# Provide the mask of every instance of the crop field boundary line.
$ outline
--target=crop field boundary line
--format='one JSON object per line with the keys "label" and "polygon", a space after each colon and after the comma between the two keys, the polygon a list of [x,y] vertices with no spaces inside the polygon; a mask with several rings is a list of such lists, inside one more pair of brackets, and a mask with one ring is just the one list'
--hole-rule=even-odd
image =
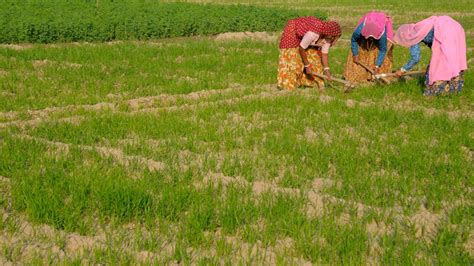
{"label": "crop field boundary line", "polygon": [[[78,105],[70,105],[62,107],[54,107],[28,111],[17,111],[0,113],[0,118],[14,119],[25,113],[34,117],[26,120],[19,119],[0,123],[0,128],[6,128],[10,126],[21,126],[34,125],[46,121],[52,121],[69,118],[67,116],[55,119],[49,116],[65,112],[77,112],[83,110],[97,112],[107,110],[122,114],[134,114],[142,112],[158,111],[179,111],[181,106],[184,109],[194,108],[200,105],[212,103],[217,101],[210,101],[199,103],[192,103],[196,101],[218,95],[226,97],[230,95],[230,98],[222,100],[216,100],[225,103],[232,103],[231,99],[244,97],[241,95],[232,95],[232,93],[244,92],[247,90],[259,90],[260,94],[248,94],[243,96],[250,96],[255,97],[263,93],[269,93],[276,90],[269,88],[274,84],[266,84],[259,86],[237,87],[232,87],[220,90],[203,90],[186,94],[179,94],[175,95],[165,94],[161,94],[153,96],[128,99],[116,102],[102,102],[94,104]],[[193,102],[187,104],[187,102],[160,107],[148,107],[154,105],[157,100],[174,103],[179,100],[189,100]],[[121,103],[129,107],[132,111],[116,111]],[[85,116],[70,116],[79,118]]]}
{"label": "crop field boundary line", "polygon": [[154,113],[162,111],[179,111],[192,110],[200,108],[214,107],[224,105],[232,105],[240,103],[254,100],[265,99],[271,99],[283,96],[288,96],[289,94],[275,90],[275,92],[269,92],[265,91],[255,94],[240,96],[232,98],[214,101],[206,102],[202,102],[191,104],[185,104],[178,106],[165,107],[145,108],[130,112],[119,112],[122,114],[128,115],[132,115],[142,113]]}
{"label": "crop field boundary line", "polygon": [[[94,250],[106,250],[110,248],[118,248],[123,252],[137,258],[137,262],[144,263],[163,260],[171,260],[178,246],[175,239],[166,237],[160,238],[159,252],[133,247],[134,238],[123,241],[123,237],[130,234],[130,230],[139,230],[146,239],[150,239],[154,232],[148,231],[144,225],[128,224],[113,228],[107,226],[98,228],[94,234],[81,235],[75,232],[69,232],[55,228],[46,224],[36,224],[28,221],[23,214],[15,213],[7,213],[4,209],[0,208],[5,214],[1,218],[6,222],[15,223],[18,229],[16,232],[0,231],[0,247],[7,245],[21,248],[19,255],[25,258],[33,257],[37,254],[46,254],[60,260],[67,256],[71,259],[77,259]],[[241,260],[244,256],[247,260],[276,263],[276,252],[287,249],[294,244],[292,238],[277,239],[274,245],[264,246],[262,242],[250,243],[243,240],[239,234],[233,235],[225,235],[219,229],[214,232],[204,232],[208,237],[212,237],[213,246],[222,240],[233,249],[229,255],[235,261]],[[187,249],[189,256],[194,260],[208,256],[216,256],[216,251],[213,247],[206,248],[192,247]],[[290,256],[285,257],[285,261],[308,266],[310,262],[301,257]],[[63,241],[62,249],[56,245],[51,246],[48,242],[56,242]],[[0,263],[8,263],[1,256]]]}
{"label": "crop field boundary line", "polygon": [[167,166],[162,162],[150,159],[142,156],[132,155],[127,155],[120,149],[108,147],[97,146],[79,145],[53,141],[24,134],[19,134],[17,135],[13,135],[14,138],[24,139],[32,141],[36,141],[43,144],[57,148],[64,151],[69,151],[70,148],[77,148],[84,151],[93,151],[98,153],[101,157],[106,158],[112,158],[116,162],[124,167],[128,167],[135,162],[143,166],[147,169],[152,172],[158,172],[163,171]]}
{"label": "crop field boundary line", "polygon": [[[124,103],[131,105],[146,105],[154,102],[158,100],[171,102],[175,102],[178,100],[194,100],[205,99],[210,96],[217,95],[225,96],[234,92],[239,92],[254,88],[258,86],[243,86],[241,87],[231,87],[223,89],[207,90],[202,90],[193,92],[186,94],[169,94],[165,93],[152,96],[133,98],[115,102],[102,102],[94,104],[74,105],[70,105],[59,107],[48,107],[43,109],[23,111],[18,111],[0,112],[0,117],[9,119],[13,119],[23,113],[26,113],[35,117],[45,117],[51,114],[68,111],[88,110],[97,111],[108,109],[115,109],[119,103]],[[264,89],[274,84],[265,84],[257,88]]]}
{"label": "crop field boundary line", "polygon": [[[323,104],[334,100],[345,103],[348,108],[360,107],[358,108],[377,107],[386,110],[391,109],[402,112],[415,112],[420,111],[429,117],[443,115],[447,115],[449,119],[454,120],[461,118],[474,118],[474,111],[465,110],[445,111],[436,108],[421,106],[409,100],[401,101],[394,99],[385,99],[378,101],[362,101],[351,99],[341,99],[323,94],[314,94],[311,89],[295,93],[290,91],[280,91],[273,88],[274,85],[266,84],[261,86],[253,86],[237,88],[229,88],[221,90],[203,90],[182,95],[170,95],[166,94],[147,97],[142,97],[124,100],[120,102],[103,102],[95,104],[85,105],[70,105],[63,107],[54,107],[31,111],[25,111],[25,113],[33,116],[33,119],[23,120],[13,120],[0,123],[0,129],[15,126],[21,127],[38,125],[44,122],[70,122],[74,123],[87,118],[87,116],[81,115],[68,116],[57,118],[52,118],[49,116],[69,111],[74,112],[82,110],[96,112],[108,110],[118,114],[127,115],[134,115],[142,113],[171,112],[177,111],[194,110],[194,109],[237,104],[241,102],[264,99],[272,99],[284,96],[296,95],[318,100]],[[151,107],[159,100],[174,102],[181,99],[193,101],[159,107]],[[0,113],[0,117],[9,118],[13,118],[18,116],[23,113],[22,111]],[[225,99],[197,102],[201,99],[205,99],[214,95],[231,96]],[[120,103],[134,106],[131,111],[118,111]],[[231,95],[232,92],[241,92],[259,89],[259,93],[250,92],[250,94],[238,95]]]}

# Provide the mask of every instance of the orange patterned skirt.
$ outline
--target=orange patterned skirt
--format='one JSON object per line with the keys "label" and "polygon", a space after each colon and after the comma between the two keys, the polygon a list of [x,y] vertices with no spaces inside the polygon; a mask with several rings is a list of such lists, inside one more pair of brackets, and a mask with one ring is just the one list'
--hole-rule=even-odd
{"label": "orange patterned skirt", "polygon": [[[322,79],[307,75],[303,72],[304,66],[303,62],[299,53],[299,48],[289,48],[287,49],[280,49],[278,72],[278,87],[282,89],[293,90],[301,86],[316,87],[324,88],[324,83]],[[322,74],[323,70],[320,53],[320,51],[314,48],[309,48],[306,50],[308,61],[313,67],[314,72]]]}
{"label": "orange patterned skirt", "polygon": [[[349,81],[354,82],[366,82],[371,81],[371,75],[366,69],[359,65],[354,63],[352,57],[352,51],[350,50],[346,63],[344,73],[344,78]],[[358,43],[359,47],[359,61],[372,69],[375,69],[376,62],[378,55],[379,50],[376,45],[372,42],[364,39]],[[392,71],[393,57],[393,44],[389,41],[387,45],[388,50],[380,70],[381,70],[381,73],[389,73]]]}

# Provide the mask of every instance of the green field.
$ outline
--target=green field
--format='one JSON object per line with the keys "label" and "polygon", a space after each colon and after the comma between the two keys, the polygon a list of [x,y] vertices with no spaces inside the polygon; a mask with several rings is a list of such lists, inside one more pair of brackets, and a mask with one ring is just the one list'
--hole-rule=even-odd
{"label": "green field", "polygon": [[[117,40],[113,42],[74,42],[43,44],[0,44],[0,264],[201,264],[278,264],[282,265],[321,264],[474,264],[474,76],[472,70],[466,71],[464,91],[459,95],[436,98],[422,97],[421,79],[404,80],[392,84],[358,88],[345,94],[340,86],[328,86],[323,90],[305,88],[289,92],[276,89],[279,32],[254,34],[246,33],[143,40]],[[392,15],[396,25],[436,14],[448,14],[462,23],[467,33],[469,67],[473,67],[474,7],[470,1],[444,1],[404,2],[381,1],[325,1],[239,1],[245,4],[327,13],[329,18],[341,21],[345,33],[329,55],[334,76],[342,72],[349,50],[349,36],[360,15],[373,9],[384,10]],[[408,58],[408,49],[395,47],[395,68],[402,66]],[[429,52],[425,48],[419,70],[429,62]],[[237,1],[191,1],[226,4]]]}

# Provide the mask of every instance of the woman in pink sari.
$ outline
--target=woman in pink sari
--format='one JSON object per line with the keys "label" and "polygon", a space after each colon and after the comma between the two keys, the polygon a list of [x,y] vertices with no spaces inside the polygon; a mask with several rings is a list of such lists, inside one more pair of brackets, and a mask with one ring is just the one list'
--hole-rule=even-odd
{"label": "woman in pink sari", "polygon": [[463,72],[467,69],[465,32],[462,26],[456,21],[448,16],[433,16],[414,24],[406,24],[400,26],[395,35],[394,39],[397,44],[410,48],[411,58],[396,74],[400,77],[403,72],[410,70],[415,65],[419,62],[421,55],[420,43],[426,44],[432,51],[432,56],[426,72],[426,79],[425,83],[426,87],[423,94],[427,96],[436,95],[445,95],[460,92],[464,84]]}

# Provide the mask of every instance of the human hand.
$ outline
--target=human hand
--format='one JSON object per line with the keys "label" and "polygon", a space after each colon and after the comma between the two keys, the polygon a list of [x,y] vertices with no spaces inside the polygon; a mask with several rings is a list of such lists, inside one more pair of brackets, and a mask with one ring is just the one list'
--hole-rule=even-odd
{"label": "human hand", "polygon": [[331,81],[332,79],[332,77],[329,69],[325,70],[324,69],[324,73],[326,76],[327,80]]}
{"label": "human hand", "polygon": [[400,70],[399,70],[395,72],[395,74],[397,77],[401,77],[403,74],[404,73]]}
{"label": "human hand", "polygon": [[309,66],[305,66],[304,69],[304,73],[308,75],[312,75],[313,73],[313,69],[312,65],[307,65]]}
{"label": "human hand", "polygon": [[352,58],[354,63],[357,64],[359,63],[359,59],[358,55],[354,56],[354,54]]}

